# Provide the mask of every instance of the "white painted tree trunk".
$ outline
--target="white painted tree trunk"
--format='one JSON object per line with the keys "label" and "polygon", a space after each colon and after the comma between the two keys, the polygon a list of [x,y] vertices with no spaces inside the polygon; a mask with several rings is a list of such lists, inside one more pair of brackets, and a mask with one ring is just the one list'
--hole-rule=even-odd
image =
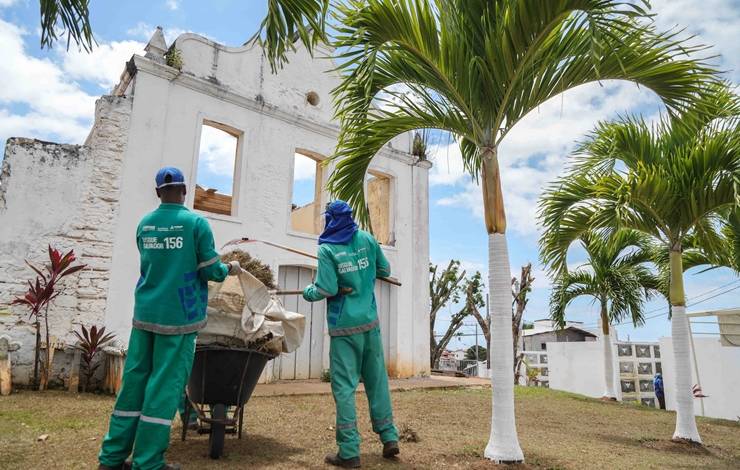
{"label": "white painted tree trunk", "polygon": [[605,388],[604,395],[605,398],[616,398],[614,383],[614,366],[611,338],[609,334],[602,334],[603,347],[604,371]]}
{"label": "white painted tree trunk", "polygon": [[685,306],[679,306],[673,305],[672,310],[671,331],[673,344],[675,385],[674,390],[676,406],[676,426],[673,439],[686,439],[700,443],[701,441],[696,424],[694,412],[692,385],[691,360],[689,329]]}
{"label": "white painted tree trunk", "polygon": [[523,461],[523,454],[518,441],[515,418],[513,372],[513,343],[511,323],[512,319],[511,294],[511,273],[506,238],[504,234],[494,233],[489,235],[489,287],[491,307],[491,324],[490,345],[492,392],[492,418],[490,438],[485,450],[485,457],[497,462]]}

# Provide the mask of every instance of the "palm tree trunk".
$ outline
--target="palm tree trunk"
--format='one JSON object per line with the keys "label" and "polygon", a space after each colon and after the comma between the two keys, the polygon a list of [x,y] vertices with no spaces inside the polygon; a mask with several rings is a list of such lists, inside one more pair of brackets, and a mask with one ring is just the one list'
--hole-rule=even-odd
{"label": "palm tree trunk", "polygon": [[518,441],[515,418],[513,371],[513,343],[511,323],[511,274],[505,230],[506,224],[498,163],[495,149],[490,147],[481,149],[483,160],[483,194],[486,224],[489,235],[489,286],[491,310],[491,326],[490,345],[492,392],[492,420],[490,437],[484,453],[485,457],[496,462],[512,462],[523,461],[523,454]]}
{"label": "palm tree trunk", "polygon": [[672,308],[671,330],[673,346],[675,387],[673,391],[676,402],[676,426],[673,439],[683,439],[701,443],[695,419],[692,390],[692,374],[691,369],[689,327],[686,315],[683,278],[682,251],[680,246],[674,246],[670,252],[670,300]]}
{"label": "palm tree trunk", "polygon": [[607,311],[607,304],[605,300],[601,300],[601,312],[603,352],[604,364],[604,371],[605,387],[604,398],[612,399],[616,399],[616,396],[614,386],[614,373],[613,364],[614,364],[611,339],[610,334],[610,323]]}

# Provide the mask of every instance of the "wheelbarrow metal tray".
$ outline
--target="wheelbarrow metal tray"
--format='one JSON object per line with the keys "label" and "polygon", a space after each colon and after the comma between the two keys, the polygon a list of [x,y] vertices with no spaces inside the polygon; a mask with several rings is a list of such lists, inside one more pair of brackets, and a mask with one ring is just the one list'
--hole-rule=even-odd
{"label": "wheelbarrow metal tray", "polygon": [[230,406],[241,406],[248,401],[266,364],[272,357],[264,353],[248,349],[230,348],[215,345],[197,346],[192,370],[188,384],[188,396],[195,403],[212,405],[219,404]]}

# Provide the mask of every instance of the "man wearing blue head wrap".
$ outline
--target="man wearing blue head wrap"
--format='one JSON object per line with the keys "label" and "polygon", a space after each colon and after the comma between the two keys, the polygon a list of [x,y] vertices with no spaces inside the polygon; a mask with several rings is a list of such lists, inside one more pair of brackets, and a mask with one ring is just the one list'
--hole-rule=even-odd
{"label": "man wearing blue head wrap", "polygon": [[326,463],[347,468],[360,468],[359,448],[360,436],[357,430],[355,403],[355,392],[361,377],[365,386],[374,432],[378,433],[383,444],[383,457],[392,458],[399,453],[398,432],[393,422],[387,372],[385,368],[374,290],[375,278],[390,276],[390,266],[375,238],[367,232],[359,230],[352,216],[352,209],[345,201],[335,201],[327,206],[324,232],[319,236],[318,271],[315,282],[304,289],[303,297],[310,302],[328,299],[328,328],[330,336],[330,367],[332,391],[336,406],[336,436],[339,452],[326,457]]}

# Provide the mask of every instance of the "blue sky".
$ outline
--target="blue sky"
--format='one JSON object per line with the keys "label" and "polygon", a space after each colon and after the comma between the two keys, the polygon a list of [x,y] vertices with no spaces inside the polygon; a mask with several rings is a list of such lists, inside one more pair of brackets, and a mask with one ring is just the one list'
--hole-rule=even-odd
{"label": "blue sky", "polygon": [[[0,46],[4,60],[0,61],[0,143],[11,136],[21,136],[68,143],[82,143],[90,127],[95,99],[115,85],[126,60],[134,53],[140,53],[157,24],[163,26],[168,43],[182,32],[193,31],[228,45],[240,45],[255,32],[265,11],[265,0],[236,1],[226,0],[193,1],[161,0],[92,3],[92,22],[99,45],[92,54],[66,51],[62,42],[49,52],[39,49],[38,0],[0,0]],[[527,117],[511,132],[500,149],[509,231],[512,273],[518,273],[521,265],[531,261],[534,265],[535,285],[525,319],[546,318],[549,281],[537,261],[538,229],[534,215],[536,202],[543,186],[561,173],[574,143],[599,120],[630,112],[654,118],[661,108],[652,93],[628,84],[606,83],[575,89],[547,103]],[[432,262],[445,263],[452,257],[461,260],[468,271],[486,270],[487,243],[479,188],[463,173],[455,143],[442,138],[431,149],[435,165],[430,174],[430,233]],[[740,82],[740,0],[654,0],[652,4],[659,29],[681,25],[700,42],[714,45],[713,53],[721,54],[717,61],[731,81]],[[740,285],[740,281],[730,271],[720,270],[699,275],[689,273],[685,279],[690,302],[708,299],[688,310],[739,306],[740,289],[725,292]],[[652,317],[643,328],[618,327],[621,338],[652,340],[671,334],[664,303],[657,299],[646,307]],[[228,139],[215,140],[211,149],[212,159],[203,164],[204,185],[228,191],[229,181],[223,177],[225,160],[218,156],[230,153]],[[596,325],[596,307],[586,300],[574,303],[568,313],[570,319]],[[309,201],[313,190],[309,169],[304,169],[297,199]],[[576,250],[569,261],[574,266],[583,260]],[[475,339],[466,338],[450,346],[471,345]],[[441,321],[449,317],[444,312]]]}

